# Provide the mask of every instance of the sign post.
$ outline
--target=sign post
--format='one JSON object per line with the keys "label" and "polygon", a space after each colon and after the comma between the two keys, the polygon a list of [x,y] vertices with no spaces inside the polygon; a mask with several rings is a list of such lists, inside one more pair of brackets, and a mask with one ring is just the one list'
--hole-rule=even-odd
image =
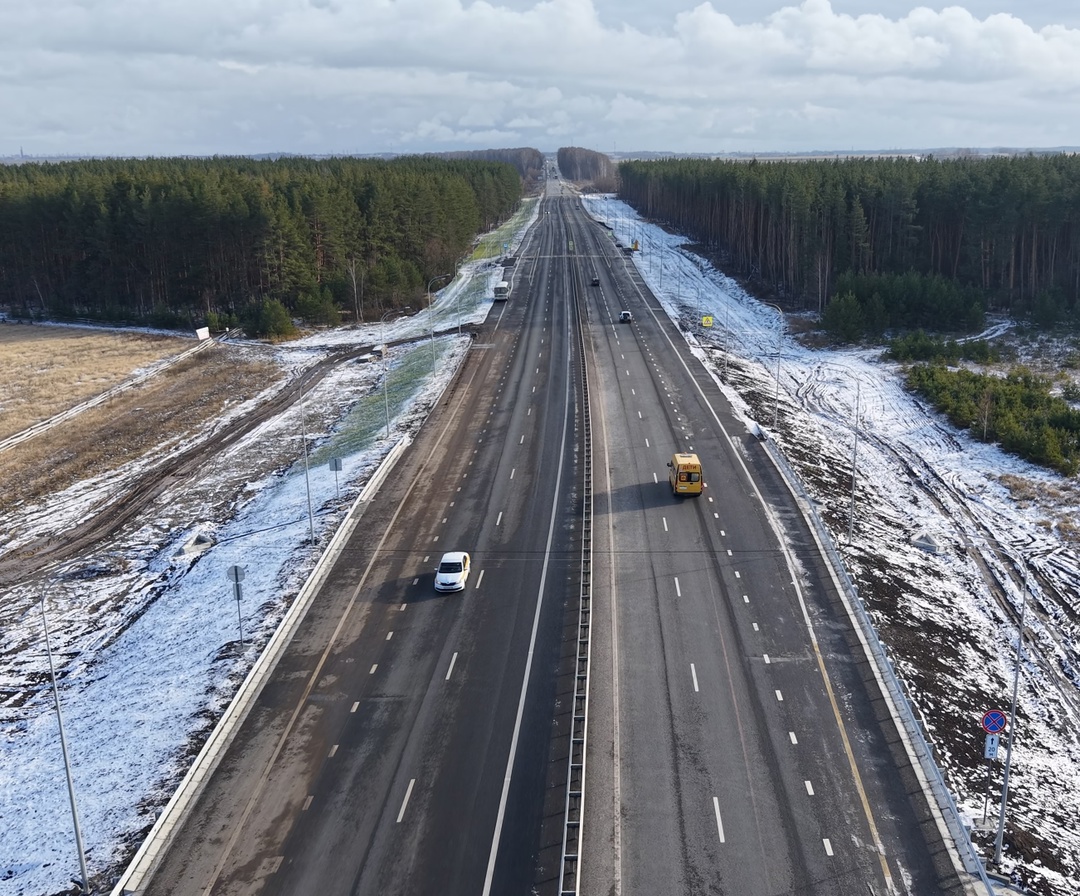
{"label": "sign post", "polygon": [[984,745],[984,758],[987,764],[987,770],[986,785],[984,797],[984,807],[982,823],[986,825],[992,774],[992,763],[996,759],[1000,742],[1000,733],[1007,727],[1008,719],[1007,715],[999,710],[991,710],[984,713],[981,722],[982,727],[986,734]]}
{"label": "sign post", "polygon": [[240,647],[242,651],[244,645],[242,627],[242,617],[240,607],[240,603],[242,596],[242,588],[241,583],[245,576],[245,571],[243,567],[234,565],[229,567],[227,574],[228,578],[233,584],[234,595],[237,602],[238,618],[240,638]]}

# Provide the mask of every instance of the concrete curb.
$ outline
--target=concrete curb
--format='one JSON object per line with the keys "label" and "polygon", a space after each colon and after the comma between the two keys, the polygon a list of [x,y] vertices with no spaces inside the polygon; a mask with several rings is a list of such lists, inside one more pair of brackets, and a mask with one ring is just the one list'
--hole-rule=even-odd
{"label": "concrete curb", "polygon": [[112,891],[110,896],[129,896],[140,892],[149,882],[217,767],[305,617],[334,563],[362,517],[364,507],[378,491],[412,440],[403,438],[394,445],[361,491],[259,658],[251,669],[190,768]]}

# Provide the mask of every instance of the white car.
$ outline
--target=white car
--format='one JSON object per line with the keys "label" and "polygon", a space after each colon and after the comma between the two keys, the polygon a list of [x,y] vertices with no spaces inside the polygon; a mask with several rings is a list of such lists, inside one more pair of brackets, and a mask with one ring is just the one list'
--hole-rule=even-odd
{"label": "white car", "polygon": [[443,555],[435,574],[434,585],[435,590],[441,592],[454,592],[464,590],[470,570],[470,555],[465,552],[448,552]]}
{"label": "white car", "polygon": [[629,311],[623,311],[620,313],[619,320],[621,322],[632,322],[632,313]]}

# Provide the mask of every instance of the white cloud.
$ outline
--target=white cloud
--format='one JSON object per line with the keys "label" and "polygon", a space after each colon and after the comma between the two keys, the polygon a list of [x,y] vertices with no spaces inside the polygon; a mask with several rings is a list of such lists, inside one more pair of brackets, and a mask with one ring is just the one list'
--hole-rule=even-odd
{"label": "white cloud", "polygon": [[849,15],[827,0],[809,0],[737,19],[710,1],[669,12],[666,27],[655,27],[660,8],[651,6],[648,32],[614,18],[607,0],[362,0],[249,0],[227,3],[204,0],[58,0],[49,3],[0,6],[0,112],[13,150],[123,153],[248,152],[314,148],[320,139],[336,141],[324,151],[444,149],[458,139],[466,149],[486,140],[530,140],[549,150],[571,136],[581,145],[705,151],[725,147],[772,149],[940,145],[963,125],[995,144],[1080,143],[1072,112],[1080,93],[1080,30],[1062,25],[1030,26],[1024,18],[1038,0],[1009,13],[978,16],[962,7],[896,9],[898,0],[863,3],[878,10]]}

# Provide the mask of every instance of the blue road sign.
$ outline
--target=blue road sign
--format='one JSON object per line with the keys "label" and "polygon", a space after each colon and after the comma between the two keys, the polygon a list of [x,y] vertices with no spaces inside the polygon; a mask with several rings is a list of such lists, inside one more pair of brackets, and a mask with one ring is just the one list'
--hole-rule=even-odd
{"label": "blue road sign", "polygon": [[999,710],[990,710],[985,713],[982,718],[982,726],[988,734],[997,734],[1003,731],[1007,725],[1008,719],[1005,713]]}

